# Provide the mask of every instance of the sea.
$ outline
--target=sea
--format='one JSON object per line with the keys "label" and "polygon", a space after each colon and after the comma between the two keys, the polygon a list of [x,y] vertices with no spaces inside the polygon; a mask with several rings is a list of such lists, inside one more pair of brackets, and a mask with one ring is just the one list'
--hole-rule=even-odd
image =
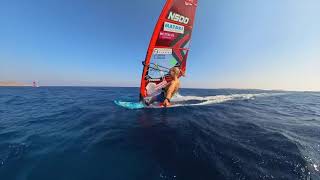
{"label": "sea", "polygon": [[42,87],[38,88],[24,87],[2,87],[0,91],[0,180],[7,180],[257,180],[320,180],[320,92],[300,92],[220,89],[182,89],[174,106],[170,108],[127,109],[115,104],[115,100],[138,102],[139,88],[79,87]]}

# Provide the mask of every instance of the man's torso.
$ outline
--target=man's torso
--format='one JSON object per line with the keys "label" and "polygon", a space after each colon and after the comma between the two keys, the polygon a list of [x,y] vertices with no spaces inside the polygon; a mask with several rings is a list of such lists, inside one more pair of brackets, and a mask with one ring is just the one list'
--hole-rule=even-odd
{"label": "man's torso", "polygon": [[169,88],[173,83],[175,87],[174,86],[174,90],[173,95],[177,93],[180,87],[180,80],[178,79],[176,80],[174,80],[169,83],[171,84],[167,84],[169,85],[164,88],[165,92],[165,94],[166,94]]}

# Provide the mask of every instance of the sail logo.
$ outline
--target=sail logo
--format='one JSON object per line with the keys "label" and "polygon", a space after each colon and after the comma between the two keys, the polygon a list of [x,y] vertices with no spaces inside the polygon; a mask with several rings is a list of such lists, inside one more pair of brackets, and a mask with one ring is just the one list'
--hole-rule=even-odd
{"label": "sail logo", "polygon": [[166,59],[166,55],[164,54],[156,54],[152,57],[154,57],[154,59],[160,59],[161,60]]}
{"label": "sail logo", "polygon": [[190,19],[187,17],[185,17],[181,15],[176,13],[170,12],[168,18],[170,20],[185,24],[188,24]]}
{"label": "sail logo", "polygon": [[171,55],[172,53],[172,49],[166,48],[155,48],[153,52],[155,55]]}
{"label": "sail logo", "polygon": [[148,79],[149,82],[158,82],[162,80],[159,78],[157,79]]}
{"label": "sail logo", "polygon": [[177,38],[175,37],[178,36],[174,33],[161,31],[159,35],[159,39],[164,40],[171,40],[171,41]]}
{"label": "sail logo", "polygon": [[164,25],[164,31],[177,33],[184,34],[184,26],[179,25],[167,22],[165,22]]}

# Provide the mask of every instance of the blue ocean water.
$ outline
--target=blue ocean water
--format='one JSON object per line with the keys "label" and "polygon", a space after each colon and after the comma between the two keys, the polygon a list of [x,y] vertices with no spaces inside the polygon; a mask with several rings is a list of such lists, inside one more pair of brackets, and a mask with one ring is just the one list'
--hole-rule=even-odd
{"label": "blue ocean water", "polygon": [[180,102],[189,102],[173,108],[165,109],[150,109],[129,110],[114,104],[113,100],[137,101],[138,88],[96,88],[74,87],[43,87],[39,88],[0,88],[0,180],[147,180],[171,180],[276,179],[320,179],[320,93],[247,90],[206,90],[184,89],[181,92]]}

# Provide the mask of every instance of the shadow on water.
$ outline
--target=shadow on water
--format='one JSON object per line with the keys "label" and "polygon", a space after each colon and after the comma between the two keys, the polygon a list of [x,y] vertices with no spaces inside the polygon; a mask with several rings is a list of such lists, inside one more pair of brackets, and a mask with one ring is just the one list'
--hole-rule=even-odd
{"label": "shadow on water", "polygon": [[[80,180],[95,179],[119,179],[123,180],[136,179],[160,180],[165,179],[192,180],[227,179],[308,179],[306,165],[297,146],[281,134],[268,131],[252,123],[240,122],[224,122],[223,112],[212,113],[210,117],[184,112],[191,112],[191,108],[175,108],[177,109],[144,110],[133,112],[123,118],[119,117],[117,123],[109,122],[94,130],[94,134],[89,137],[97,137],[90,146],[86,148],[82,145],[77,146],[74,142],[62,152],[47,152],[44,156],[38,155],[20,160],[19,167],[14,161],[7,165],[7,173],[0,173],[9,180],[14,179],[42,179],[54,180],[59,179],[63,180],[74,179]],[[16,168],[21,168],[18,178],[15,174]],[[104,117],[100,116],[96,121],[103,121]]]}
{"label": "shadow on water", "polygon": [[[211,168],[209,161],[197,156],[194,151],[193,146],[192,137],[186,137],[178,128],[183,124],[175,124],[174,117],[169,116],[174,111],[179,111],[178,109],[172,110],[163,109],[155,113],[154,110],[142,112],[138,119],[139,123],[141,124],[141,128],[139,128],[133,133],[136,133],[134,141],[147,147],[150,157],[156,160],[158,168],[158,176],[162,179],[201,179],[201,177],[222,177],[217,170]],[[190,131],[185,129],[183,130]]]}
{"label": "shadow on water", "polygon": [[[268,131],[252,123],[227,123],[220,120],[218,114],[208,119],[204,116],[195,119],[191,114],[186,114],[189,108],[178,108],[176,109],[165,109],[158,111],[151,110],[141,112],[138,117],[138,121],[142,127],[136,129],[133,141],[139,144],[143,144],[146,149],[147,146],[150,157],[157,160],[159,176],[163,179],[188,179],[192,180],[197,179],[304,179],[308,179],[309,175],[306,168],[306,164],[296,144],[279,133]],[[209,125],[203,122],[212,122]],[[179,115],[179,120],[174,118]]]}

